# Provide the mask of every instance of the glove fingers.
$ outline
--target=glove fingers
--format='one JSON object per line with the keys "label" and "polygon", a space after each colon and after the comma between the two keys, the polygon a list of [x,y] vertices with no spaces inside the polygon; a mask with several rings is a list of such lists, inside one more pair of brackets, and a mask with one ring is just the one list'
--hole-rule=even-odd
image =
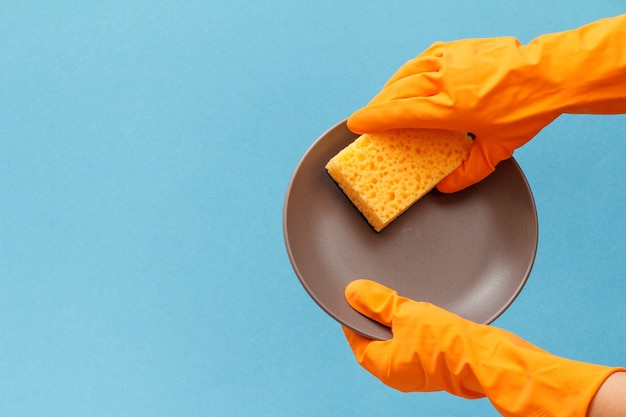
{"label": "glove fingers", "polygon": [[359,363],[361,363],[361,359],[367,347],[372,341],[372,340],[361,335],[342,325],[342,329],[347,340],[349,345],[354,353],[356,358]]}
{"label": "glove fingers", "polygon": [[351,330],[344,326],[342,326],[343,331],[350,347],[353,352],[358,363],[371,373],[382,380],[387,383],[384,379],[385,372],[384,371],[388,366],[388,362],[391,357],[390,341],[375,341],[367,338]]}
{"label": "glove fingers", "polygon": [[344,325],[341,325],[344,334],[350,346],[354,349],[355,347],[359,348],[368,344],[372,340],[365,337],[355,332]]}
{"label": "glove fingers", "polygon": [[439,104],[438,96],[396,99],[387,102],[371,104],[353,113],[348,119],[348,128],[358,134],[373,133],[396,128],[424,128],[453,130],[455,127],[447,116],[449,110]]}
{"label": "glove fingers", "polygon": [[390,79],[386,82],[385,87],[386,87],[406,77],[421,73],[430,72],[438,72],[441,68],[441,62],[439,57],[428,54],[423,54],[407,62],[398,69]]}
{"label": "glove fingers", "polygon": [[381,104],[395,100],[402,99],[407,99],[425,97],[430,97],[434,96],[441,91],[441,87],[440,74],[436,72],[422,72],[415,74],[409,74],[387,85],[371,100],[369,104]]}

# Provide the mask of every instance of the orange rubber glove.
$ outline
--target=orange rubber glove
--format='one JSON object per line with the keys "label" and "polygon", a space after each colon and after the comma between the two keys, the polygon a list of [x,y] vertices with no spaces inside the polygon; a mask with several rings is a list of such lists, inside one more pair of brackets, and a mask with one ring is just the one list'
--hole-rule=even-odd
{"label": "orange rubber glove", "polygon": [[416,391],[424,392],[445,390],[452,394],[466,398],[487,397],[502,416],[584,417],[596,392],[608,376],[621,369],[583,363],[557,357],[502,329],[469,321],[428,303],[414,301],[400,296],[394,291],[373,281],[357,280],[347,286],[345,294],[350,305],[361,313],[391,328],[394,337],[386,341],[370,340],[344,327],[344,332],[358,362],[367,370],[386,384],[403,392]]}
{"label": "orange rubber glove", "polygon": [[543,128],[563,113],[586,113],[607,114],[626,113],[626,15],[597,21],[574,30],[540,36],[526,45],[511,37],[461,40],[445,43],[436,43],[414,59],[403,65],[366,107],[355,112],[348,120],[348,127],[358,134],[405,127],[447,129],[473,132],[476,138],[469,157],[461,166],[438,184],[438,190],[445,192],[454,192],[476,183],[490,174],[499,162],[512,156],[513,152],[531,139]]}

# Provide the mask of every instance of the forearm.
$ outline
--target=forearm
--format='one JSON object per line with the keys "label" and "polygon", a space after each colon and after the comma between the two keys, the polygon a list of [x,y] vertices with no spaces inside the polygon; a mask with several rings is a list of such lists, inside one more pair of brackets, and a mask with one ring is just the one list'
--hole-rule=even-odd
{"label": "forearm", "polygon": [[545,85],[552,86],[544,93],[551,95],[554,107],[559,109],[561,113],[612,114],[626,113],[626,14],[599,20],[572,30],[539,36],[523,48],[529,59],[541,67],[541,72],[546,79]]}
{"label": "forearm", "polygon": [[587,417],[621,417],[626,416],[626,372],[616,372],[607,378],[596,394],[589,407]]}

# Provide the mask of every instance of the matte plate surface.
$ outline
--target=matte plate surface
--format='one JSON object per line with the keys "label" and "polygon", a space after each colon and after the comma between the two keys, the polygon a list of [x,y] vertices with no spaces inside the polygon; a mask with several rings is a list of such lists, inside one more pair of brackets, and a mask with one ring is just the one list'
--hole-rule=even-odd
{"label": "matte plate surface", "polygon": [[538,226],[535,204],[530,188],[519,166],[513,158],[500,163],[494,173],[478,184],[453,194],[443,194],[434,189],[379,233],[375,232],[327,173],[324,167],[327,161],[356,138],[343,121],[324,133],[307,151],[295,169],[287,190],[283,212],[283,232],[288,255],[298,278],[311,297],[331,316],[344,325],[368,337],[387,340],[391,335],[389,329],[354,311],[344,299],[344,289],[350,281],[360,278],[375,280],[412,299],[430,302],[476,322],[491,323],[514,301],[528,279],[537,250]]}

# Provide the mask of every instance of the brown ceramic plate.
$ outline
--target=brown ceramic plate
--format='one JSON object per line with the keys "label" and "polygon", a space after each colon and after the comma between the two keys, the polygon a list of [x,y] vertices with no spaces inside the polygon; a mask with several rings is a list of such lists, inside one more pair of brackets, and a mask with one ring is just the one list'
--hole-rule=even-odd
{"label": "brown ceramic plate", "polygon": [[494,173],[480,183],[460,192],[449,194],[432,191],[379,233],[375,232],[325,171],[326,162],[356,138],[343,121],[324,133],[307,151],[295,169],[287,190],[283,212],[283,232],[288,255],[297,276],[306,290],[322,309],[339,322],[369,338],[388,339],[391,335],[389,329],[354,311],[344,299],[344,289],[350,281],[360,278],[375,280],[397,290],[400,294],[416,300],[428,301],[476,322],[491,323],[514,301],[528,279],[535,257],[538,238],[538,224],[534,200],[528,184],[519,166],[513,158],[500,163]]}

